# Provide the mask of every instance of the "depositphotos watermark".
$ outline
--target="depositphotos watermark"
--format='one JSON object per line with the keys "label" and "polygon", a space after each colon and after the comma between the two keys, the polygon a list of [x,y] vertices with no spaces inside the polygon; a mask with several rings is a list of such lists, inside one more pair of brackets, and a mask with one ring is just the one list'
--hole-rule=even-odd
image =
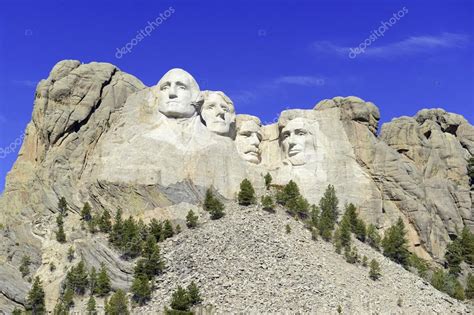
{"label": "depositphotos watermark", "polygon": [[117,49],[115,56],[117,59],[121,59],[124,55],[131,52],[134,46],[135,46],[140,42],[146,37],[150,36],[153,31],[157,28],[165,21],[176,11],[171,5],[168,9],[161,13],[160,13],[158,17],[150,22],[148,20],[148,25],[136,32],[138,34],[122,47]]}
{"label": "depositphotos watermark", "polygon": [[21,136],[16,139],[8,146],[4,148],[0,148],[0,159],[2,159],[9,155],[10,154],[15,152],[17,148],[21,146],[22,143],[25,136],[25,134],[22,134]]}
{"label": "depositphotos watermark", "polygon": [[373,30],[369,37],[362,42],[355,48],[350,48],[349,58],[354,59],[357,55],[365,52],[366,48],[376,41],[378,38],[383,37],[385,32],[394,25],[403,17],[408,13],[408,9],[404,6],[402,9],[395,13],[393,15],[388,21],[382,21],[380,26],[375,30]]}

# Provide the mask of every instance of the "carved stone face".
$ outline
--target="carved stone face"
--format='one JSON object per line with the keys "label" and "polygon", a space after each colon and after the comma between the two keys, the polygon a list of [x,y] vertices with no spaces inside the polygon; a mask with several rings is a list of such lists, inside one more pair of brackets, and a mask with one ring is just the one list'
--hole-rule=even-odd
{"label": "carved stone face", "polygon": [[185,71],[181,69],[172,69],[165,74],[158,83],[157,86],[156,92],[158,104],[158,110],[166,116],[170,118],[188,118],[193,116],[196,112],[194,104],[199,94],[199,87],[193,77]]}
{"label": "carved stone face", "polygon": [[242,158],[247,161],[253,163],[258,164],[260,161],[260,154],[259,145],[261,141],[262,137],[260,131],[260,126],[256,122],[252,120],[248,120],[241,123],[241,124],[238,128],[235,141],[237,149]]}
{"label": "carved stone face", "polygon": [[281,140],[282,148],[286,158],[287,158],[293,166],[302,165],[308,162],[310,157],[314,156],[315,150],[312,136],[309,132],[305,122],[302,118],[297,118],[291,121],[281,130]]}
{"label": "carved stone face", "polygon": [[235,121],[235,110],[233,105],[227,102],[220,94],[216,93],[209,93],[205,98],[203,104],[201,108],[201,116],[207,127],[211,131],[219,135],[228,136],[231,130],[231,126]]}

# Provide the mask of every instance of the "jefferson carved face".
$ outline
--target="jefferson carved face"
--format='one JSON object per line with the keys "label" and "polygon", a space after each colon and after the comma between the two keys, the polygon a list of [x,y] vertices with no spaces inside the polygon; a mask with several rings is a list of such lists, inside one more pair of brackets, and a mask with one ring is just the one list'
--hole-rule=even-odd
{"label": "jefferson carved face", "polygon": [[247,120],[239,123],[237,127],[237,132],[235,141],[237,149],[241,157],[248,162],[258,164],[261,158],[260,155],[259,145],[262,139],[260,131],[260,125],[256,121],[252,120]]}
{"label": "jefferson carved face", "polygon": [[287,125],[281,130],[281,145],[286,158],[287,158],[293,166],[302,165],[308,162],[312,155],[314,157],[315,149],[313,141],[313,137],[310,132],[304,119],[296,118],[296,119],[289,121]]}
{"label": "jefferson carved face", "polygon": [[191,75],[187,72],[181,69],[172,69],[165,74],[158,82],[156,92],[158,104],[158,110],[166,116],[170,118],[187,118],[191,117],[196,113],[196,109],[194,105],[199,95],[199,86]]}
{"label": "jefferson carved face", "polygon": [[209,92],[204,94],[204,101],[201,108],[201,115],[202,119],[206,125],[209,130],[217,134],[224,136],[228,136],[231,130],[231,126],[235,123],[235,110],[233,105],[229,98],[220,92]]}

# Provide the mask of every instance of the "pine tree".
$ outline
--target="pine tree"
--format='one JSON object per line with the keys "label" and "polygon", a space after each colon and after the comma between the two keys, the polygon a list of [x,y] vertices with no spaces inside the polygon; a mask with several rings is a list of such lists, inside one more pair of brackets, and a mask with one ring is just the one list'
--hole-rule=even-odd
{"label": "pine tree", "polygon": [[341,245],[342,247],[346,247],[350,246],[351,242],[351,228],[349,220],[347,217],[343,217],[340,224],[339,230],[339,234]]}
{"label": "pine tree", "polygon": [[359,257],[357,249],[354,245],[354,247],[347,246],[343,248],[345,249],[344,254],[345,258],[348,263],[354,264],[359,261]]}
{"label": "pine tree", "polygon": [[382,242],[383,250],[384,255],[405,267],[408,267],[409,252],[407,248],[407,242],[406,235],[405,226],[401,218],[399,218],[396,224],[392,226],[386,231]]}
{"label": "pine tree", "polygon": [[189,302],[191,305],[195,305],[201,303],[202,301],[202,299],[200,295],[199,289],[193,280],[188,286],[187,289],[188,294]]}
{"label": "pine tree", "polygon": [[357,239],[363,242],[365,242],[366,238],[366,226],[363,220],[359,219],[358,218],[355,226],[352,231],[356,236]]}
{"label": "pine tree", "polygon": [[377,250],[379,250],[381,241],[381,237],[376,228],[375,225],[371,224],[370,224],[367,229],[367,235],[366,240],[368,245]]}
{"label": "pine tree", "polygon": [[108,210],[104,210],[100,218],[98,223],[100,231],[104,233],[108,233],[111,231],[112,225],[111,220],[111,216]]}
{"label": "pine tree", "polygon": [[121,248],[123,240],[123,235],[124,223],[122,217],[122,213],[121,209],[118,209],[116,213],[114,223],[112,226],[111,231],[109,237],[110,242],[117,247]]}
{"label": "pine tree", "polygon": [[310,212],[311,224],[312,226],[317,228],[319,225],[319,220],[320,210],[317,206],[313,204],[311,207],[311,214]]}
{"label": "pine tree", "polygon": [[262,207],[265,210],[270,212],[274,212],[274,208],[275,206],[272,197],[268,195],[261,197]]}
{"label": "pine tree", "polygon": [[300,195],[293,199],[289,200],[287,204],[287,207],[290,213],[290,214],[295,215],[305,220],[308,216],[309,208],[309,204],[307,200],[303,197]]}
{"label": "pine tree", "polygon": [[91,295],[96,293],[97,287],[98,276],[95,267],[92,267],[89,273],[89,290],[90,288]]}
{"label": "pine tree", "polygon": [[22,278],[23,277],[27,276],[30,272],[29,267],[31,265],[31,261],[29,256],[28,255],[24,255],[21,260],[21,264],[20,265],[19,270],[22,274]]}
{"label": "pine tree", "polygon": [[101,268],[98,274],[96,287],[95,292],[98,296],[104,296],[108,294],[110,292],[111,288],[111,282],[106,268],[104,263],[101,263]]}
{"label": "pine tree", "polygon": [[151,280],[155,276],[160,274],[164,269],[164,263],[161,258],[160,249],[153,235],[150,234],[147,239],[144,245],[142,254],[143,258],[138,261],[137,264],[138,267],[135,268],[135,277],[145,276]]}
{"label": "pine tree", "polygon": [[469,272],[466,282],[466,286],[465,295],[467,299],[473,299],[474,297],[474,276],[470,273]]}
{"label": "pine tree", "polygon": [[186,226],[191,229],[195,228],[197,225],[198,220],[198,216],[196,215],[195,214],[193,210],[189,210],[189,211],[186,217]]}
{"label": "pine tree", "polygon": [[465,226],[462,231],[462,232],[460,240],[462,251],[463,258],[466,263],[470,265],[474,265],[474,235],[472,234],[467,226]]}
{"label": "pine tree", "polygon": [[128,300],[126,295],[124,291],[120,289],[113,294],[107,304],[106,312],[106,315],[129,315],[130,313],[128,309]]}
{"label": "pine tree", "polygon": [[66,277],[66,285],[72,289],[73,289],[74,293],[82,295],[84,294],[89,284],[88,273],[85,267],[85,263],[82,259],[77,265],[71,268]]}
{"label": "pine tree", "polygon": [[203,207],[205,211],[209,211],[213,208],[215,199],[213,194],[211,188],[208,188],[206,192],[205,198],[204,202]]}
{"label": "pine tree", "polygon": [[63,197],[61,197],[58,202],[58,206],[59,212],[62,216],[67,216],[68,208],[67,202],[65,198]]}
{"label": "pine tree", "polygon": [[213,205],[209,212],[212,220],[216,220],[221,218],[225,215],[224,211],[224,207],[223,203],[219,200],[215,198],[214,199]]}
{"label": "pine tree", "polygon": [[68,249],[67,257],[69,262],[73,262],[72,261],[74,258],[74,253],[75,255],[74,249],[71,245]]}
{"label": "pine tree", "polygon": [[67,314],[69,310],[69,309],[73,307],[74,306],[74,302],[73,300],[74,296],[74,292],[72,288],[69,286],[67,286],[62,296],[62,305]]}
{"label": "pine tree", "polygon": [[66,236],[64,230],[64,225],[63,216],[60,214],[59,214],[56,221],[57,222],[58,230],[56,233],[56,240],[61,243],[65,243],[66,241]]}
{"label": "pine tree", "polygon": [[265,185],[267,190],[271,189],[270,188],[270,187],[272,180],[272,176],[267,171],[267,173],[264,177]]}
{"label": "pine tree", "polygon": [[149,279],[145,276],[141,276],[134,278],[131,289],[133,295],[133,299],[140,305],[144,305],[151,297],[151,288],[149,283]]}
{"label": "pine tree", "polygon": [[190,302],[188,293],[185,289],[180,286],[178,286],[175,292],[173,292],[171,301],[170,306],[173,310],[182,311],[189,311],[190,307]]}
{"label": "pine tree", "polygon": [[457,276],[461,272],[461,268],[460,265],[463,260],[463,249],[461,243],[459,239],[456,239],[447,245],[445,255],[445,259],[449,268],[449,273],[454,275]]}
{"label": "pine tree", "polygon": [[431,284],[438,290],[446,293],[452,297],[461,300],[465,300],[465,295],[463,287],[454,275],[446,273],[443,270],[439,269],[433,273],[431,280]]}
{"label": "pine tree", "polygon": [[164,222],[163,233],[163,239],[167,239],[172,237],[174,234],[173,226],[169,220],[165,220]]}
{"label": "pine tree", "polygon": [[285,227],[286,234],[290,234],[291,232],[291,228],[289,224],[288,223]]}
{"label": "pine tree", "polygon": [[21,315],[22,313],[21,309],[15,307],[15,308],[12,313],[12,315]]}
{"label": "pine tree", "polygon": [[92,218],[91,211],[91,207],[89,203],[87,202],[86,202],[83,207],[81,211],[81,218],[85,221],[90,221]]}
{"label": "pine tree", "polygon": [[336,196],[334,187],[331,185],[329,185],[320,201],[320,206],[321,212],[319,220],[319,227],[320,235],[328,242],[331,238],[332,232],[337,219],[338,211],[338,200]]}
{"label": "pine tree", "polygon": [[149,228],[149,234],[152,234],[155,238],[158,242],[159,241],[163,239],[162,232],[163,234],[163,223],[154,218],[150,221],[149,225],[148,230]]}
{"label": "pine tree", "polygon": [[46,313],[45,302],[45,293],[43,289],[42,283],[39,277],[36,277],[35,279],[32,287],[28,294],[27,301],[28,305],[27,309],[31,311],[33,315],[45,314]]}
{"label": "pine tree", "polygon": [[241,205],[247,206],[256,202],[255,191],[251,183],[248,179],[244,179],[241,183],[240,186],[240,190],[238,194],[238,203]]}
{"label": "pine tree", "polygon": [[96,315],[97,313],[96,307],[96,303],[95,298],[91,295],[87,303],[87,307],[86,309],[87,315]]}
{"label": "pine tree", "polygon": [[381,271],[379,263],[374,259],[372,259],[370,263],[369,277],[373,280],[377,280],[379,279],[381,275]]}
{"label": "pine tree", "polygon": [[96,216],[91,216],[91,219],[88,221],[87,222],[89,232],[93,234],[97,232],[97,227],[99,226],[100,218]]}
{"label": "pine tree", "polygon": [[59,299],[56,304],[54,309],[53,312],[54,315],[68,315],[69,312],[68,311],[65,306],[63,301]]}

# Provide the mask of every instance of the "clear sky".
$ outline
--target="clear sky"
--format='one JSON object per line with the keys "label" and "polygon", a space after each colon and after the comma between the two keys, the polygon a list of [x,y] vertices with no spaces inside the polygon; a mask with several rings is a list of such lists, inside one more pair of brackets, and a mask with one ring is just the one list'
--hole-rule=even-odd
{"label": "clear sky", "polygon": [[[233,99],[237,112],[257,115],[265,122],[272,122],[284,108],[311,108],[320,100],[337,96],[354,95],[373,102],[381,109],[382,123],[403,115],[414,115],[419,109],[438,107],[464,115],[470,122],[474,123],[474,75],[473,22],[474,6],[472,0],[422,1],[368,0],[246,1],[109,1],[97,0],[93,1],[1,0],[0,5],[0,191],[3,190],[5,176],[16,159],[22,134],[31,117],[35,88],[38,81],[46,77],[53,66],[62,59],[77,59],[84,63],[93,61],[108,62],[133,75],[150,87],[170,68],[181,66],[195,76],[202,89],[222,90]],[[125,54],[116,52],[123,47],[130,48]],[[15,152],[6,154],[7,146]]]}

